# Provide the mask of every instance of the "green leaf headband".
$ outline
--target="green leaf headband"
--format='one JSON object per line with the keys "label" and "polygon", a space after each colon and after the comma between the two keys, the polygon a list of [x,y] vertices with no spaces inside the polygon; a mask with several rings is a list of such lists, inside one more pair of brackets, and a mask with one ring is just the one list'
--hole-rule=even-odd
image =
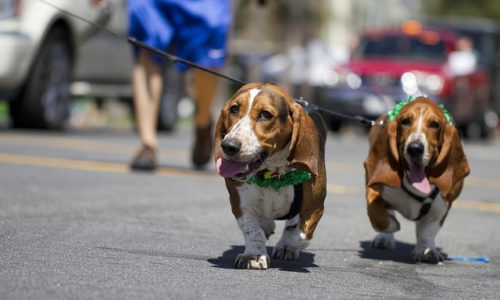
{"label": "green leaf headband", "polygon": [[[417,98],[413,98],[410,96],[406,101],[402,101],[396,104],[393,108],[393,109],[388,112],[389,120],[394,120],[398,115],[403,107],[407,105],[410,102],[416,99]],[[450,114],[443,104],[440,104],[439,106],[444,114],[447,121],[450,125],[454,126],[454,123]]]}

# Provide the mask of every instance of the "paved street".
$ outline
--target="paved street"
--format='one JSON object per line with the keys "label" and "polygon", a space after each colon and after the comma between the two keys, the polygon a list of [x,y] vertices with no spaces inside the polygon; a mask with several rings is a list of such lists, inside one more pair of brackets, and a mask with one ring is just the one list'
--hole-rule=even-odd
{"label": "paved street", "polygon": [[[403,228],[396,236],[398,242],[395,251],[374,250],[368,247],[375,234],[370,225],[365,211],[363,162],[367,152],[367,139],[363,134],[330,135],[327,144],[328,193],[325,212],[310,246],[296,262],[271,261],[271,268],[265,271],[233,270],[234,257],[243,250],[243,238],[231,213],[223,179],[216,175],[213,163],[206,171],[192,171],[190,162],[191,132],[184,129],[160,137],[160,169],[154,174],[129,172],[128,165],[138,141],[134,132],[127,130],[74,130],[63,133],[16,131],[1,129],[0,134],[0,299],[318,299],[374,299],[378,298],[421,299],[500,299],[500,198],[500,143],[465,143],[465,149],[472,170],[461,196],[456,202],[437,238],[437,243],[443,253],[451,257],[468,259],[486,257],[489,263],[449,260],[441,265],[416,264],[409,259],[415,241],[414,224],[399,218]],[[269,239],[269,252],[280,236],[276,234]],[[277,234],[282,230],[282,223],[278,221]]]}

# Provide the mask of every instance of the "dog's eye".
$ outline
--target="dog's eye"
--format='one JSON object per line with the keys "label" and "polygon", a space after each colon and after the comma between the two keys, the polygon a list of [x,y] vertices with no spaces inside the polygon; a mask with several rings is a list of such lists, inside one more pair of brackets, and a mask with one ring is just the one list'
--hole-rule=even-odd
{"label": "dog's eye", "polygon": [[258,120],[260,121],[264,121],[269,120],[274,116],[271,113],[265,110],[263,110],[263,112],[262,110],[258,116]]}
{"label": "dog's eye", "polygon": [[429,124],[429,128],[436,129],[437,129],[441,126],[440,125],[437,121],[433,121]]}
{"label": "dog's eye", "polygon": [[239,111],[239,106],[235,104],[236,105],[233,105],[231,106],[229,112],[230,110],[231,115],[232,114],[238,115]]}
{"label": "dog's eye", "polygon": [[404,126],[409,126],[411,122],[410,119],[411,118],[405,118],[401,121],[401,125]]}

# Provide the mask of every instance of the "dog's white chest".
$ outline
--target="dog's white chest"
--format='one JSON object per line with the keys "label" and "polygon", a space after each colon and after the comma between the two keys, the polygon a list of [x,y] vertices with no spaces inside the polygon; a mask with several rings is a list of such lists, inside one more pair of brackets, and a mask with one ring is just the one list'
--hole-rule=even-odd
{"label": "dog's white chest", "polygon": [[[406,218],[411,220],[415,220],[421,216],[422,210],[421,212],[424,201],[420,201],[414,198],[410,195],[403,189],[399,187],[394,187],[384,186],[381,196],[391,205],[393,209],[397,211]],[[441,218],[446,212],[446,206],[444,200],[439,193],[431,202],[430,207],[423,217],[428,218]]]}
{"label": "dog's white chest", "polygon": [[268,219],[270,220],[279,218],[287,215],[294,200],[294,190],[293,186],[286,186],[282,187],[277,191],[271,187],[267,188],[261,187],[255,184],[245,184],[237,188],[240,196],[240,206],[241,210],[255,215],[262,219]]}

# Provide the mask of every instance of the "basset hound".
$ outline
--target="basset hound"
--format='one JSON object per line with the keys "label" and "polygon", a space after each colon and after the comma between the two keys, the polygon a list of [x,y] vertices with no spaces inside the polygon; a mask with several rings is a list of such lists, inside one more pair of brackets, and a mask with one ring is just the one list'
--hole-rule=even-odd
{"label": "basset hound", "polygon": [[250,83],[238,90],[222,109],[216,127],[214,148],[217,172],[224,177],[232,211],[245,240],[245,251],[236,257],[235,268],[266,269],[270,267],[270,258],[266,250],[266,240],[275,230],[275,220],[285,220],[285,226],[281,237],[272,251],[272,257],[287,260],[297,259],[300,251],[308,246],[318,223],[323,213],[326,194],[326,173],[324,159],[324,148],[326,137],[326,127],[319,113],[314,110],[307,111],[308,106],[304,107],[294,100],[279,86],[268,83]]}
{"label": "basset hound", "polygon": [[400,229],[400,224],[396,218],[394,211],[398,212],[407,219],[416,221],[416,245],[410,256],[416,261],[434,263],[444,261],[441,253],[436,249],[435,238],[443,224],[453,201],[459,196],[463,186],[464,178],[471,172],[461,144],[457,130],[454,126],[448,113],[444,108],[428,98],[419,97],[399,104],[388,114],[381,117],[376,121],[386,124],[382,126],[373,126],[369,132],[370,150],[364,163],[366,178],[366,195],[368,215],[373,228],[379,232],[372,243],[373,247],[380,248],[395,249],[394,233]]}

